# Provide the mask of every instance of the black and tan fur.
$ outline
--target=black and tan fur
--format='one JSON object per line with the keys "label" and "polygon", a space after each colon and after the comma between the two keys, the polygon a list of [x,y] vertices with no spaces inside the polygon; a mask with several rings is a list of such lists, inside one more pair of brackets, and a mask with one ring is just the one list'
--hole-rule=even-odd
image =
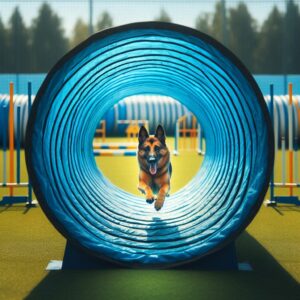
{"label": "black and tan fur", "polygon": [[139,184],[138,189],[146,195],[146,201],[151,204],[155,201],[155,209],[160,210],[164,204],[165,198],[168,194],[170,189],[170,182],[172,171],[172,166],[170,160],[170,153],[166,145],[166,136],[163,128],[160,124],[157,128],[154,136],[149,136],[147,129],[143,125],[140,129],[138,138],[139,142],[138,149],[138,161],[140,169],[139,176]]}

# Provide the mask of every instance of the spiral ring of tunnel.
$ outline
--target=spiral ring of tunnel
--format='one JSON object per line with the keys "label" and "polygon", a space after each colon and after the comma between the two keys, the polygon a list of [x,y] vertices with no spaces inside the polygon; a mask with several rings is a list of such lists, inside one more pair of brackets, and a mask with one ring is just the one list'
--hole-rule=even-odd
{"label": "spiral ring of tunnel", "polygon": [[[265,102],[252,76],[235,56],[215,40],[192,29],[177,25],[152,22],[125,25],[97,33],[74,49],[59,61],[49,73],[37,95],[28,124],[25,147],[28,170],[35,193],[45,213],[59,231],[74,244],[97,257],[129,266],[167,267],[193,261],[220,249],[233,240],[253,219],[266,193],[274,157],[272,129]],[[97,168],[92,151],[92,143],[95,129],[103,114],[118,101],[128,96],[148,93],[170,96],[184,104],[196,115],[206,134],[206,155],[200,171],[189,184],[169,197],[161,211],[157,212],[141,198],[125,192],[108,181]]]}

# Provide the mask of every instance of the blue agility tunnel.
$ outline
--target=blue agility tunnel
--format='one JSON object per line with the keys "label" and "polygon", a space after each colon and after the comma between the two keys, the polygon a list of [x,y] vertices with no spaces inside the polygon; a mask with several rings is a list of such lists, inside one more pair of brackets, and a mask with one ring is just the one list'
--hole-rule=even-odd
{"label": "blue agility tunnel", "polygon": [[[193,261],[215,252],[233,241],[253,219],[261,204],[267,190],[273,164],[274,150],[273,133],[266,105],[261,93],[252,76],[235,56],[218,42],[206,35],[189,28],[172,24],[149,22],[125,25],[97,33],[71,51],[58,62],[47,76],[34,101],[26,136],[26,161],[34,190],[42,208],[53,224],[70,242],[95,257],[132,267],[169,267]],[[197,116],[206,134],[206,155],[201,168],[191,182],[168,198],[162,210],[158,213],[140,197],[135,196],[120,189],[107,180],[97,167],[93,154],[92,143],[96,126],[104,113],[120,99],[130,96],[148,93],[169,96],[179,101]]]}

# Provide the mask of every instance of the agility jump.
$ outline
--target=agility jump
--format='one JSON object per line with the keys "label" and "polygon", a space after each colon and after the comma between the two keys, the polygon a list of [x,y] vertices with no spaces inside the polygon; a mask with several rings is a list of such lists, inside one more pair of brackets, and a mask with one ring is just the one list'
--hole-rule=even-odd
{"label": "agility jump", "polygon": [[[0,115],[3,123],[1,124],[2,138],[3,171],[2,176],[2,182],[0,182],[0,188],[9,188],[9,195],[2,197],[4,198],[0,201],[0,205],[10,205],[18,203],[25,203],[29,206],[33,206],[32,195],[32,188],[30,182],[21,182],[21,105],[16,105],[16,121],[15,118],[14,89],[14,84],[10,82],[9,91],[10,91],[9,98],[9,102],[3,101],[2,105],[0,108]],[[27,187],[27,195],[21,196],[16,196],[14,192],[15,188],[23,188]],[[28,115],[30,114],[31,106],[31,83],[28,83]],[[7,165],[9,166],[8,170],[9,175],[7,180]],[[8,151],[9,159],[7,162],[7,152]],[[15,159],[15,149],[16,151],[16,162]],[[16,131],[14,125],[16,122]],[[8,146],[6,145],[8,140]]]}
{"label": "agility jump", "polygon": [[[274,86],[270,84],[270,93],[269,110],[274,130],[275,144],[275,158],[278,153],[279,145],[281,150],[281,163],[282,169],[281,178],[281,182],[276,182],[274,176],[274,168],[273,170],[270,183],[270,199],[266,201],[266,205],[274,206],[279,203],[300,205],[300,202],[298,196],[294,195],[294,188],[300,187],[299,174],[298,152],[300,144],[299,136],[300,130],[300,101],[297,102],[293,100],[293,85],[290,83],[288,87],[287,112],[288,118],[286,123],[284,118],[278,118],[278,115],[282,115],[283,106],[277,106],[274,100]],[[290,191],[288,196],[275,196],[276,188],[286,188]],[[286,162],[286,156],[287,142],[288,144],[288,165]],[[280,122],[281,124],[281,131],[277,129]],[[286,177],[286,171],[288,171],[288,181]],[[288,139],[285,138],[287,134]]]}
{"label": "agility jump", "polygon": [[[137,147],[136,143],[132,142],[132,141],[137,139],[138,134],[140,126],[144,126],[148,128],[149,120],[118,120],[117,123],[119,125],[126,125],[127,127],[125,131],[126,132],[128,143],[118,143],[114,142],[110,143],[93,143],[94,153],[95,156],[136,156],[136,151]],[[100,122],[105,124],[105,119]],[[96,133],[100,129],[96,129]],[[105,130],[104,133],[105,136]],[[103,133],[103,128],[102,131]]]}
{"label": "agility jump", "polygon": [[[205,155],[204,145],[203,140],[204,140],[203,136],[203,132],[200,125],[197,121],[196,117],[193,115],[184,115],[177,120],[175,127],[174,145],[174,149],[173,154],[175,155],[179,155],[180,150],[184,150],[197,151],[198,154]],[[188,116],[190,118],[192,123],[190,129],[187,125]]]}

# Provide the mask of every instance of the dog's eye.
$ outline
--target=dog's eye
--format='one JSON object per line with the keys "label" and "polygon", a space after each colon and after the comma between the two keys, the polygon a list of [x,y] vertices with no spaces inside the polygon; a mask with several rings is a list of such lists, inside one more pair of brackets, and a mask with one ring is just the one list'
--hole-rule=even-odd
{"label": "dog's eye", "polygon": [[156,146],[155,145],[155,150],[156,152],[160,151],[160,147]]}
{"label": "dog's eye", "polygon": [[145,146],[145,151],[149,152],[150,151],[150,147],[148,145],[146,148]]}

